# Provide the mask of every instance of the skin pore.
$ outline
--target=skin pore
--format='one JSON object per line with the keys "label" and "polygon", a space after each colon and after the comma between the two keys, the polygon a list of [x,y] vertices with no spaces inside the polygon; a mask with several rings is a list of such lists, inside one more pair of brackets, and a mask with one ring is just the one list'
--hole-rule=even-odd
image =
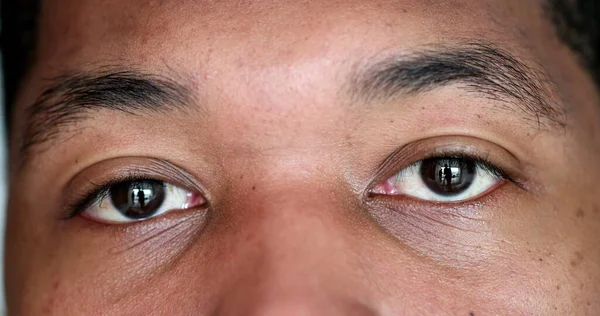
{"label": "skin pore", "polygon": [[[600,313],[600,200],[597,187],[600,171],[600,101],[595,85],[572,53],[553,33],[541,3],[530,1],[127,1],[48,0],[43,3],[35,62],[18,95],[11,138],[11,187],[8,218],[6,273],[9,312],[16,315],[159,314],[184,315],[594,315]],[[141,221],[114,223],[98,208],[90,212],[100,184],[151,178],[181,188],[187,206]],[[428,158],[459,156],[472,158],[502,170],[502,176],[487,172],[491,185],[471,199],[451,202],[428,201],[424,191],[413,191],[411,167]]]}

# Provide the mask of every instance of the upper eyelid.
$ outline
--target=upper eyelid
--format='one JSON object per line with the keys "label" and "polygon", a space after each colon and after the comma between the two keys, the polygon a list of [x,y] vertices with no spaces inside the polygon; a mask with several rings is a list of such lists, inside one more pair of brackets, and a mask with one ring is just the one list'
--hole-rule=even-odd
{"label": "upper eyelid", "polygon": [[472,136],[454,135],[446,135],[432,137],[415,141],[400,147],[390,154],[372,171],[371,176],[366,182],[363,192],[368,195],[370,189],[377,185],[380,181],[384,181],[399,171],[414,163],[428,158],[444,156],[456,156],[483,161],[491,164],[504,172],[513,179],[521,183],[527,182],[529,178],[525,176],[521,161],[512,153],[505,148],[492,141]]}
{"label": "upper eyelid", "polygon": [[[143,180],[155,180],[181,187],[199,194],[209,203],[209,192],[191,175],[181,168],[169,162],[162,159],[142,157],[117,157],[98,162],[81,170],[68,182],[64,189],[63,208],[57,218],[62,219],[68,219],[80,213],[95,202],[99,193],[106,191],[110,186],[124,181]],[[94,178],[94,174],[99,175]]]}
{"label": "upper eyelid", "polygon": [[[206,177],[197,177],[179,165],[165,158],[149,156],[123,156],[121,157],[112,157],[91,163],[87,166],[77,168],[80,169],[69,178],[71,178],[66,185],[68,187],[79,187],[83,184],[89,183],[94,181],[101,182],[108,182],[113,178],[126,179],[127,177],[122,175],[130,175],[129,178],[150,178],[176,184],[197,191],[201,192],[205,195],[209,193],[198,179],[209,180],[214,177],[215,172],[208,171]],[[100,175],[95,177],[88,174],[91,172]],[[98,168],[102,172],[95,172]]]}

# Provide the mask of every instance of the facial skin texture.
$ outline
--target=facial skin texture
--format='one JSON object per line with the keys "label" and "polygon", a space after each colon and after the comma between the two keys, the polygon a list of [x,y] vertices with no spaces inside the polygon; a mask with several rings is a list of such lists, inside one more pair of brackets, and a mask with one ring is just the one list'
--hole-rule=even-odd
{"label": "facial skin texture", "polygon": [[[381,315],[600,315],[600,102],[596,87],[569,49],[556,38],[539,2],[529,1],[113,1],[54,0],[44,2],[36,62],[19,95],[12,134],[11,186],[8,222],[6,272],[9,313],[17,315]],[[523,94],[513,97],[476,90],[474,82],[455,82],[416,90],[404,89],[390,97],[365,97],[371,86],[361,81],[361,75],[390,61],[416,56],[425,51],[464,51],[464,47],[492,47],[517,59],[543,98]],[[509,171],[523,183],[521,187],[509,181],[474,200],[461,203],[433,203],[403,196],[374,196],[368,191],[402,169],[445,147],[471,150]],[[93,184],[121,175],[128,169],[205,194],[208,206],[169,212],[154,218],[124,225],[107,225],[80,214],[66,220],[66,206]],[[169,105],[159,97],[150,111],[141,106],[127,113],[103,105],[120,103],[93,99],[90,104],[97,107],[53,129],[48,120],[51,114],[31,109],[57,100],[39,102],[42,93],[67,75],[82,74],[93,78],[119,71],[163,80],[183,91]],[[530,87],[507,76],[516,89]],[[41,129],[34,141],[26,138]]]}

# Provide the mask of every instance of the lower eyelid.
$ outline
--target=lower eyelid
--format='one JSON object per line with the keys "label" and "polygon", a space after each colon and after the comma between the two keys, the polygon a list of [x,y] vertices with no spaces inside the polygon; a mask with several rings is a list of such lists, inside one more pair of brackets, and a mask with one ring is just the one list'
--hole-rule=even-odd
{"label": "lower eyelid", "polygon": [[437,210],[434,212],[441,212],[448,215],[456,213],[458,215],[463,213],[465,217],[473,212],[472,217],[478,217],[474,214],[483,214],[484,208],[494,205],[500,205],[509,193],[511,195],[515,193],[512,189],[505,190],[504,187],[508,187],[509,181],[503,180],[484,192],[473,198],[457,201],[439,201],[425,200],[412,196],[403,194],[401,195],[392,195],[370,194],[366,202],[369,208],[379,208],[383,207],[388,210],[397,209],[410,209],[417,212],[424,210]]}

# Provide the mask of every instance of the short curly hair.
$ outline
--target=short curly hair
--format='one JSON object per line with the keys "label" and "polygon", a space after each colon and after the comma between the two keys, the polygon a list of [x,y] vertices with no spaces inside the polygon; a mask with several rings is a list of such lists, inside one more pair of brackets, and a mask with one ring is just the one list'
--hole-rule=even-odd
{"label": "short curly hair", "polygon": [[[27,0],[11,1],[3,0],[1,10],[2,32],[0,36],[0,44],[2,51],[5,97],[5,117],[10,118],[12,107],[19,84],[28,70],[29,62],[34,51],[37,35],[37,22],[40,9],[40,0]],[[594,0],[546,0],[544,7],[548,17],[555,27],[556,34],[562,41],[576,53],[582,66],[587,69],[600,90],[600,64],[599,60],[600,54],[600,1]],[[11,119],[6,119],[7,127]]]}

